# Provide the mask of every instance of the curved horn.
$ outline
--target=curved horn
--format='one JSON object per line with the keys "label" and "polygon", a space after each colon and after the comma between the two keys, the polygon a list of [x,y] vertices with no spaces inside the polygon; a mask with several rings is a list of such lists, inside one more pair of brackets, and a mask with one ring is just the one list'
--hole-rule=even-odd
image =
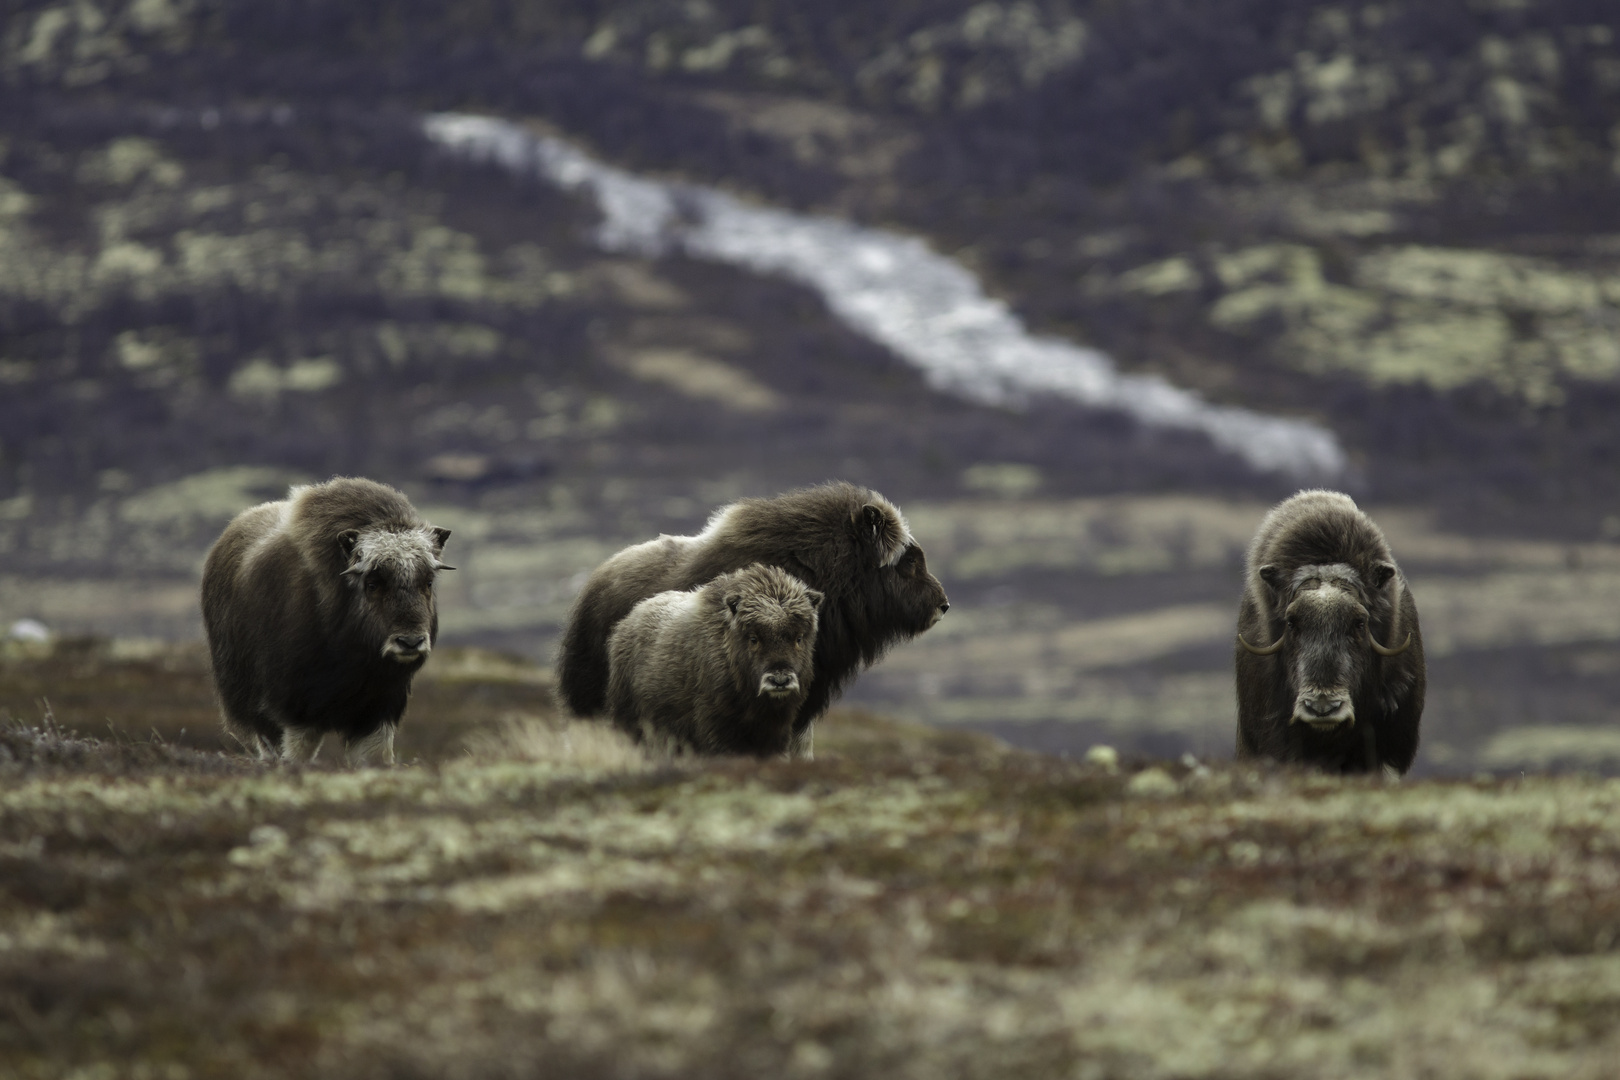
{"label": "curved horn", "polygon": [[1276,653],[1282,648],[1284,641],[1284,636],[1279,636],[1277,640],[1267,647],[1258,647],[1249,643],[1240,633],[1237,637],[1238,642],[1249,652],[1258,656],[1268,656]]}
{"label": "curved horn", "polygon": [[1410,631],[1402,645],[1394,648],[1389,648],[1378,643],[1369,630],[1368,640],[1373,650],[1381,656],[1392,657],[1400,654],[1407,650],[1412,643],[1412,635]]}

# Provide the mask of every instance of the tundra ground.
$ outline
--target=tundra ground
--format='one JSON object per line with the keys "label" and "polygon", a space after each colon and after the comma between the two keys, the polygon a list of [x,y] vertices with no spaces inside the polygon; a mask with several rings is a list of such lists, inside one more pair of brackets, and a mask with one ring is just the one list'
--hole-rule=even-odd
{"label": "tundra ground", "polygon": [[[202,746],[206,687],[175,653],[112,663],[81,646],[77,679],[56,689],[54,715],[85,707],[108,714],[97,739],[13,719],[0,732],[0,1058],[15,1077],[1017,1076],[1131,1077],[1608,1076],[1620,1047],[1620,784],[1584,777],[1380,784],[1210,762],[1083,764],[1014,751],[981,736],[915,727],[848,710],[819,724],[813,763],[656,760],[600,728],[555,722],[542,674],[478,653],[434,658],[405,723],[421,738],[399,770],[279,769]],[[187,717],[185,738],[149,736],[165,693]],[[101,704],[83,705],[107,679],[119,680],[132,723]],[[19,670],[39,675],[39,657],[0,664],[0,695],[15,700]]]}

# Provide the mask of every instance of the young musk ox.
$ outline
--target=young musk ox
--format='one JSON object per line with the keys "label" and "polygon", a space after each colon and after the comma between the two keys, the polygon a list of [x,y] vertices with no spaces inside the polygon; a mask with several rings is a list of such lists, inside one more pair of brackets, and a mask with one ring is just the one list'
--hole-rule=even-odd
{"label": "young musk ox", "polygon": [[639,602],[609,635],[608,710],[615,724],[640,737],[663,735],[699,753],[767,756],[787,753],[793,741],[794,724],[811,682],[813,650],[822,595],[779,568],[757,564],[717,577],[697,590],[662,592]]}
{"label": "young musk ox", "polygon": [[209,552],[203,573],[202,608],[225,727],[246,744],[291,761],[313,759],[326,732],[341,733],[351,762],[394,761],[393,736],[408,701],[413,675],[422,667],[436,638],[437,618],[433,588],[436,572],[451,569],[438,560],[450,530],[425,525],[402,493],[370,480],[339,478],[317,485],[292,488],[286,500],[249,508],[231,522]]}
{"label": "young musk ox", "polygon": [[592,717],[605,709],[609,666],[607,640],[613,629],[638,602],[659,592],[690,590],[718,576],[758,562],[779,567],[823,594],[813,658],[814,674],[794,724],[794,755],[810,755],[811,725],[861,667],[873,664],[890,646],[928,630],[950,606],[940,582],[927,571],[925,557],[898,510],[878,493],[849,483],[834,482],[766,499],[744,499],[718,510],[698,536],[666,536],[624,549],[594,571],[572,609],[559,652],[558,673],[562,698],[575,714]]}
{"label": "young musk ox", "polygon": [[1306,490],[1279,504],[1266,516],[1249,548],[1235,650],[1238,709],[1237,755],[1311,764],[1333,772],[1407,771],[1415,758],[1425,691],[1425,665],[1416,606],[1382,532],[1345,494]]}

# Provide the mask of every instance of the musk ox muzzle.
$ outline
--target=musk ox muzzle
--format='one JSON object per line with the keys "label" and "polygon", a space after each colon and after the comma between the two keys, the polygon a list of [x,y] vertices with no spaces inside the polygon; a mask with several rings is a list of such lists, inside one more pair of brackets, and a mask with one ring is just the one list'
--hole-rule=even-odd
{"label": "musk ox muzzle", "polygon": [[1296,700],[1291,722],[1304,723],[1316,729],[1330,729],[1342,724],[1353,724],[1355,717],[1354,708],[1348,688],[1336,688],[1329,691],[1310,689],[1301,691]]}
{"label": "musk ox muzzle", "polygon": [[784,697],[796,694],[800,691],[800,683],[797,673],[791,670],[777,670],[764,673],[761,678],[758,691],[761,696]]}
{"label": "musk ox muzzle", "polygon": [[431,650],[431,643],[428,635],[424,633],[397,633],[389,636],[382,650],[383,657],[401,664],[412,664],[425,660]]}

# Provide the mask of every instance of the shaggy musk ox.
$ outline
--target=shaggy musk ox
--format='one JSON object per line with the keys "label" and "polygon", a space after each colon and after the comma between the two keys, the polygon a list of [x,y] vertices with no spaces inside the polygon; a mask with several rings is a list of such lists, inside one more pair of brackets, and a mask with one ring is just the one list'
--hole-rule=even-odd
{"label": "shaggy musk ox", "polygon": [[559,688],[571,711],[585,717],[601,713],[606,706],[609,634],[637,603],[659,592],[690,590],[718,576],[758,562],[779,567],[823,594],[813,658],[814,675],[795,721],[795,754],[809,754],[810,726],[861,667],[875,662],[890,645],[922,633],[936,623],[950,605],[941,584],[927,570],[924,554],[898,510],[878,493],[849,483],[834,482],[766,499],[744,499],[718,510],[699,536],[666,536],[621,550],[591,575],[571,612],[558,657]]}
{"label": "shaggy musk ox", "polygon": [[291,490],[286,500],[252,507],[236,517],[209,551],[202,579],[202,608],[225,726],[247,745],[293,760],[312,759],[328,731],[343,735],[351,762],[394,761],[393,735],[407,704],[412,677],[425,661],[436,638],[437,620],[433,586],[442,549],[450,530],[425,525],[402,493],[369,480],[341,478]]}
{"label": "shaggy musk ox", "polygon": [[1416,752],[1425,691],[1425,666],[1416,606],[1380,529],[1345,494],[1306,490],[1279,504],[1267,515],[1249,548],[1235,655],[1238,708],[1237,755],[1306,763],[1334,772],[1408,771]]}
{"label": "shaggy musk ox", "polygon": [[700,753],[766,756],[787,753],[793,740],[795,722],[810,684],[821,594],[779,568],[755,564],[720,577],[693,591],[664,591],[638,603],[610,634],[608,708],[615,723],[635,736],[663,735]]}

